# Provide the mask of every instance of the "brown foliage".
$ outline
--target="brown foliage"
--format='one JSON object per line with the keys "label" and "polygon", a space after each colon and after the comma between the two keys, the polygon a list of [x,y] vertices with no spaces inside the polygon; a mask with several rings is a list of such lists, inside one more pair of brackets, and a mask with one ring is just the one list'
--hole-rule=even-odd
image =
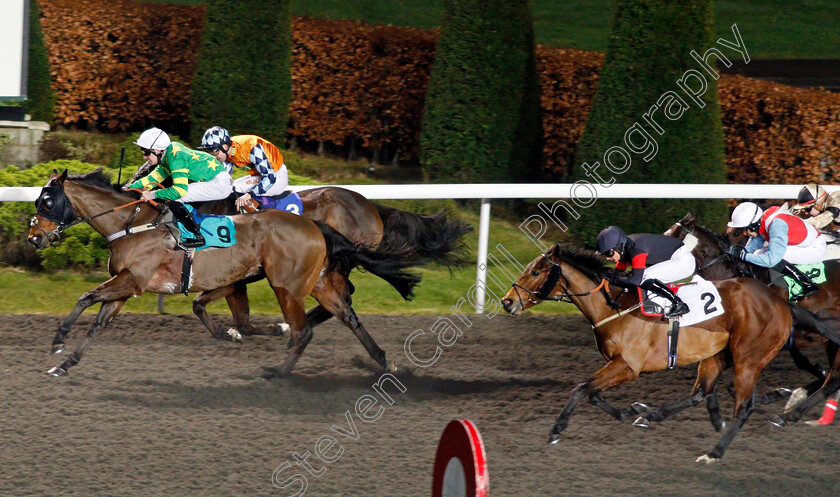
{"label": "brown foliage", "polygon": [[[53,85],[57,95],[56,118],[61,124],[110,130],[138,129],[151,123],[185,126],[189,109],[189,90],[203,22],[203,8],[131,2],[124,0],[41,0],[42,24],[52,67]],[[409,162],[417,157],[425,94],[435,52],[437,31],[295,17],[292,26],[292,96],[289,135],[305,142],[326,142],[346,151],[353,144],[372,153],[384,150]],[[810,181],[840,181],[840,95],[818,90],[803,90],[769,82],[734,76],[721,76],[719,89],[730,183],[802,183]],[[537,61],[541,86],[546,160],[543,177],[557,182],[569,173],[597,83],[604,54],[538,46]]]}
{"label": "brown foliage", "polygon": [[183,121],[188,112],[189,88],[194,68],[204,13],[203,8],[132,2],[124,0],[40,0],[42,26],[50,60],[54,90],[57,96],[55,114],[57,123],[85,128],[90,126],[109,131],[136,129],[152,123]]}

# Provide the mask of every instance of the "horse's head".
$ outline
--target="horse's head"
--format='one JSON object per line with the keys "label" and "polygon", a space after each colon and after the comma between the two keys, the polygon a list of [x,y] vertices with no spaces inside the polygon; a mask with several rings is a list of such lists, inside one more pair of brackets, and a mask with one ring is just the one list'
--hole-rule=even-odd
{"label": "horse's head", "polygon": [[672,236],[682,240],[687,235],[693,232],[697,222],[697,216],[690,210],[684,217],[675,223],[667,230],[663,234],[667,236]]}
{"label": "horse's head", "polygon": [[35,202],[36,208],[36,215],[30,220],[30,229],[27,236],[27,241],[37,248],[45,248],[59,240],[64,229],[77,218],[72,206],[65,195],[64,183],[67,178],[67,170],[60,174],[55,169]]}
{"label": "horse's head", "polygon": [[588,284],[601,279],[601,273],[604,269],[600,260],[593,256],[561,249],[556,243],[545,253],[532,260],[523,273],[506,294],[501,301],[505,310],[512,314],[517,314],[545,300],[566,300],[574,296],[589,295],[601,287],[583,288],[582,284]]}

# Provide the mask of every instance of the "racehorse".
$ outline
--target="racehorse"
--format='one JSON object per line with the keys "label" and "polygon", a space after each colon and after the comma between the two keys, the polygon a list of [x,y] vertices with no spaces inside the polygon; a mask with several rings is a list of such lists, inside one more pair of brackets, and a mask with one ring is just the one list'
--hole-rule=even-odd
{"label": "racehorse", "polygon": [[[685,243],[693,247],[692,252],[699,265],[698,272],[705,278],[713,280],[744,276],[754,277],[766,285],[782,297],[787,298],[788,291],[786,287],[770,284],[771,276],[768,270],[742,261],[737,261],[727,254],[727,248],[732,243],[744,244],[746,236],[737,230],[731,231],[727,237],[718,235],[698,222],[697,216],[689,212],[683,218],[668,229],[665,234],[679,238]],[[840,359],[837,355],[836,344],[806,330],[795,328],[793,338],[793,342],[788,349],[797,367],[814,375],[818,379],[805,388],[809,397],[782,414],[772,416],[771,421],[775,424],[781,426],[798,421],[812,406],[822,401],[840,386]],[[825,261],[826,282],[821,285],[818,293],[800,300],[800,304],[812,312],[834,312],[840,308],[840,262],[835,260]],[[824,344],[830,365],[828,374],[821,366],[811,363],[798,349]]]}
{"label": "racehorse", "polygon": [[[465,260],[465,250],[461,238],[473,228],[458,220],[448,220],[443,211],[433,215],[420,215],[375,203],[353,191],[338,187],[320,187],[299,192],[303,205],[303,215],[307,218],[325,223],[342,234],[354,243],[376,248],[378,252],[404,255],[411,266],[423,265],[429,262],[435,262],[450,266],[461,266]],[[264,334],[276,334],[273,327],[262,329],[250,325],[246,281],[232,286],[202,293],[194,301],[194,312],[198,315],[206,314],[205,308],[212,301],[225,297],[231,309],[235,329],[243,335]],[[232,198],[199,206],[199,210],[210,213],[230,215],[238,213]],[[319,305],[307,312],[307,321],[314,327],[330,318],[332,314]],[[344,297],[350,303],[354,287],[348,280],[345,286],[347,291]],[[225,339],[236,335],[230,331],[219,335]],[[342,275],[346,278],[350,276],[348,270]]]}
{"label": "racehorse", "polygon": [[[303,203],[303,215],[307,218],[325,223],[340,232],[352,242],[374,248],[380,252],[395,254],[410,254],[412,267],[434,262],[450,266],[461,266],[465,261],[465,246],[461,241],[462,237],[473,229],[469,225],[457,220],[448,220],[444,212],[431,215],[420,215],[376,203],[353,191],[338,187],[322,187],[303,190],[298,193]],[[265,328],[254,327],[250,322],[247,283],[257,280],[253,278],[234,285],[205,292],[199,295],[193,303],[194,313],[200,317],[207,315],[206,306],[212,301],[225,297],[230,308],[234,322],[234,328],[223,333],[217,329],[209,328],[213,336],[228,340],[241,341],[241,335],[277,335],[278,331],[276,325]],[[239,213],[232,197],[225,200],[197,204],[198,211],[211,214],[231,215]],[[332,318],[332,314],[319,305],[307,312],[307,320],[312,327]],[[151,168],[144,163],[129,181],[134,181],[150,172]],[[346,284],[344,298],[350,303],[354,287],[348,280]],[[349,277],[349,270],[342,276]]]}
{"label": "racehorse", "polygon": [[[501,302],[507,313],[516,314],[545,300],[566,300],[575,304],[592,325],[598,348],[608,363],[587,380],[577,385],[550,432],[549,443],[558,443],[575,407],[583,396],[619,421],[644,411],[643,405],[637,404],[630,408],[616,408],[602,398],[601,392],[637,378],[643,372],[662,370],[667,367],[667,333],[670,326],[657,318],[642,315],[638,310],[622,313],[616,310],[607,284],[608,270],[598,257],[554,246],[531,262]],[[681,330],[679,366],[699,362],[698,376],[689,399],[668,407],[677,410],[694,405],[714,391],[718,377],[725,367],[728,346],[735,368],[735,402],[733,418],[717,445],[709,452],[697,458],[697,462],[713,462],[721,457],[753,410],[753,392],[758,375],[783,347],[793,323],[814,329],[840,342],[840,335],[810,312],[795,304],[791,304],[753,279],[740,278],[714,282],[726,313]],[[708,407],[715,427],[718,431],[722,425],[717,405]],[[630,305],[630,295],[619,298],[619,304]]]}
{"label": "racehorse", "polygon": [[[293,214],[277,210],[269,210],[252,215],[232,217],[237,243],[227,248],[210,248],[194,252],[190,290],[205,291],[228,286],[250,277],[265,277],[274,291],[292,335],[293,346],[282,368],[267,368],[268,377],[281,377],[289,374],[313,335],[305,317],[304,300],[310,294],[329,312],[339,317],[356,335],[376,362],[385,369],[393,369],[393,365],[386,362],[385,355],[363,327],[351,307],[343,298],[342,278],[336,276],[358,265],[389,282],[407,299],[420,277],[405,272],[407,256],[375,252],[354,244],[330,227]],[[28,241],[39,249],[57,241],[65,229],[80,222],[88,222],[98,233],[110,238],[109,280],[81,297],[70,314],[59,326],[52,345],[53,354],[61,352],[72,325],[87,307],[101,301],[102,306],[86,337],[64,362],[49,371],[54,376],[66,375],[70,367],[78,364],[93,339],[117,314],[128,298],[146,292],[170,294],[178,292],[185,252],[176,248],[176,240],[167,226],[159,222],[161,213],[154,207],[136,200],[136,193],[124,193],[98,170],[88,174],[68,178],[66,169],[61,175],[55,170],[36,201],[36,214],[29,226]],[[136,204],[135,209],[121,209]]]}

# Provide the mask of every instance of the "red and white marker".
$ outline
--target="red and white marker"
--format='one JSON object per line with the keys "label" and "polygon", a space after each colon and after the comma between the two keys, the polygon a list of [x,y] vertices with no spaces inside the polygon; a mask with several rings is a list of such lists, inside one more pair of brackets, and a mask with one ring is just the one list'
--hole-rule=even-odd
{"label": "red and white marker", "polygon": [[434,464],[432,497],[487,497],[489,492],[489,479],[486,456],[481,436],[474,424],[470,421],[465,419],[451,421],[446,427],[441,437],[436,454]]}

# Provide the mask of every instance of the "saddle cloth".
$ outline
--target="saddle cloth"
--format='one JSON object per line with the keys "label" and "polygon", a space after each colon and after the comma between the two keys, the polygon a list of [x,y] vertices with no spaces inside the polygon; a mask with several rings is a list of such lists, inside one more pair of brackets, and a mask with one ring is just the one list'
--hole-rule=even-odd
{"label": "saddle cloth", "polygon": [[[689,326],[722,315],[725,311],[718,291],[714,284],[695,274],[689,283],[678,286],[677,295],[689,306],[690,312],[677,318],[681,326]],[[647,299],[663,308],[670,306],[670,300],[648,291]]]}
{"label": "saddle cloth", "polygon": [[[827,278],[825,272],[825,263],[823,262],[813,264],[795,265],[799,270],[810,278],[812,282],[819,285],[826,282]],[[787,284],[789,295],[789,300],[801,294],[802,288],[798,282],[789,276],[784,276],[784,280]]]}
{"label": "saddle cloth", "polygon": [[297,193],[289,191],[282,192],[282,194],[270,197],[262,196],[257,196],[254,198],[260,202],[260,209],[271,208],[290,212],[301,216],[303,208],[302,201],[300,197]]}
{"label": "saddle cloth", "polygon": [[[186,205],[187,209],[191,212],[202,233],[206,241],[205,245],[197,248],[198,251],[207,248],[223,248],[232,246],[236,243],[235,228],[233,221],[230,216],[212,215],[201,214],[194,210],[191,205]],[[180,222],[176,222],[176,226],[180,230],[182,239],[189,239],[193,238],[192,233],[183,226]]]}

